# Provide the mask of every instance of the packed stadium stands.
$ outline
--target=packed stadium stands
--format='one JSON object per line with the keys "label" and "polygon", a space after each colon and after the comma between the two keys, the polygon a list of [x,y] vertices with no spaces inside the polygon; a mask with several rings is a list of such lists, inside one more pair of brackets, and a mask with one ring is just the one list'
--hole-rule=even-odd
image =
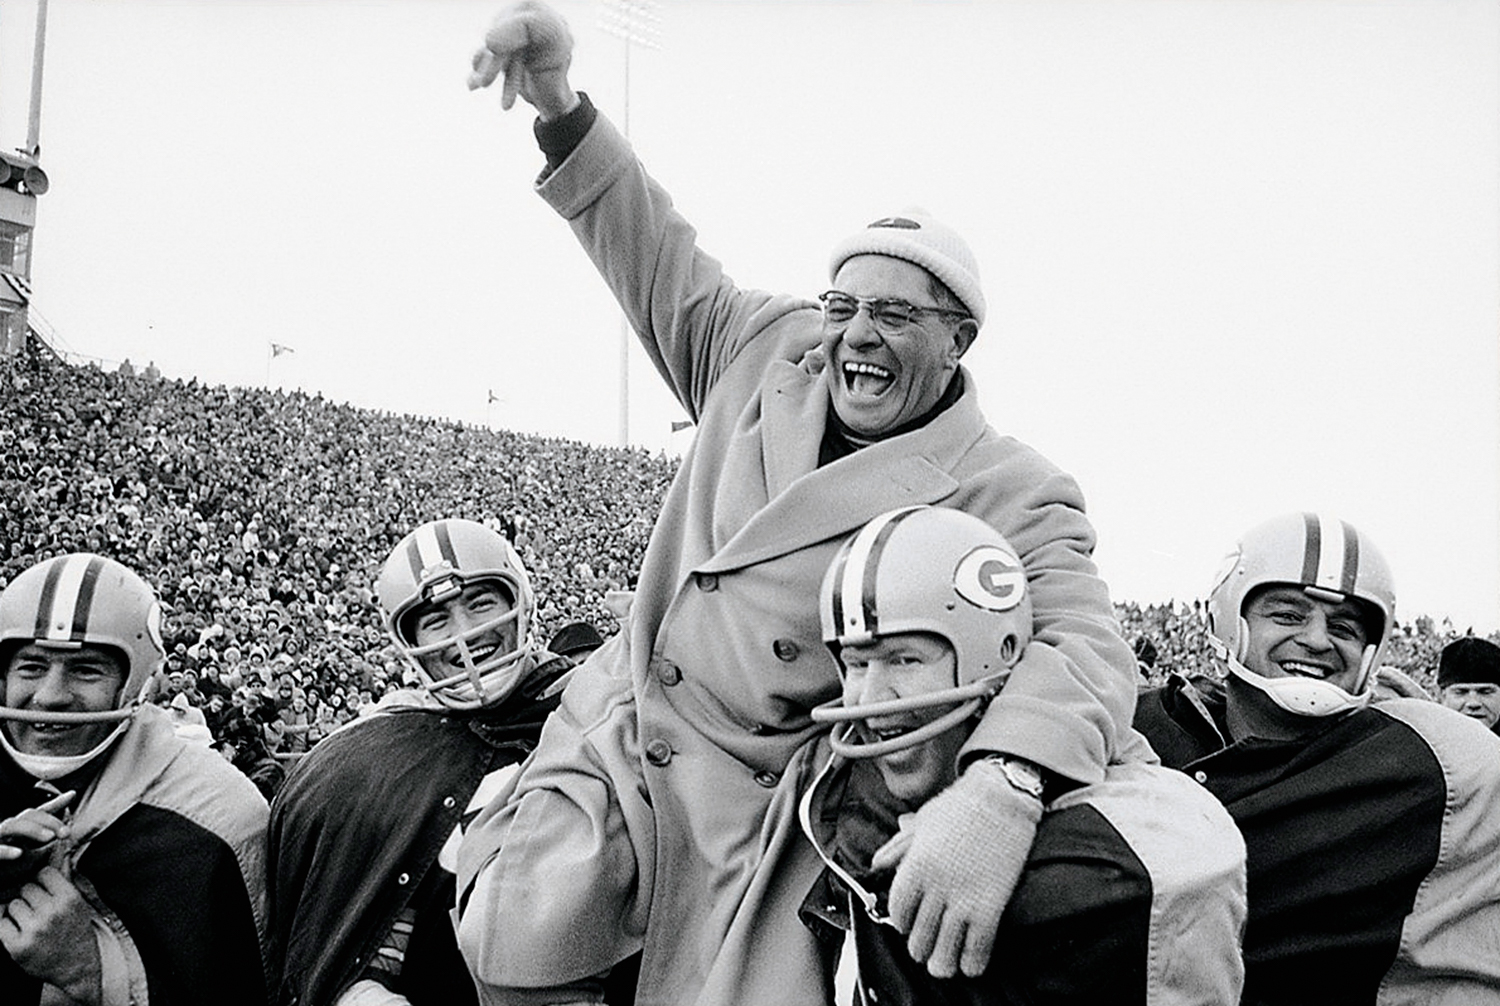
{"label": "packed stadium stands", "polygon": [[[407,530],[431,518],[461,516],[487,523],[511,537],[531,572],[538,597],[538,640],[573,620],[587,620],[607,637],[618,629],[605,594],[631,587],[657,509],[677,464],[667,456],[356,408],[297,391],[206,385],[122,369],[70,364],[35,348],[0,361],[0,585],[50,554],[82,550],[113,556],[151,580],[166,605],[167,670],[150,690],[164,704],[180,691],[207,708],[218,738],[240,737],[235,753],[246,769],[266,752],[246,753],[258,733],[272,755],[303,749],[404,679],[405,671],[385,639],[370,590],[383,557]],[[1192,602],[1116,603],[1125,636],[1143,656],[1143,681],[1211,671],[1203,613]],[[1441,647],[1458,633],[1423,616],[1401,624],[1385,660],[1430,687]]]}

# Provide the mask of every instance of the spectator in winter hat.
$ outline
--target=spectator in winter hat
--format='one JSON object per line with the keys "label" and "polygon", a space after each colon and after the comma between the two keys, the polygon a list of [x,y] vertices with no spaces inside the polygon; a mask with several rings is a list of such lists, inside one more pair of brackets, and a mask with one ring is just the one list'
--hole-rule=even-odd
{"label": "spectator in winter hat", "polygon": [[1482,723],[1493,730],[1500,721],[1500,647],[1486,639],[1469,636],[1455,640],[1444,647],[1440,655],[1437,680],[1442,704]]}

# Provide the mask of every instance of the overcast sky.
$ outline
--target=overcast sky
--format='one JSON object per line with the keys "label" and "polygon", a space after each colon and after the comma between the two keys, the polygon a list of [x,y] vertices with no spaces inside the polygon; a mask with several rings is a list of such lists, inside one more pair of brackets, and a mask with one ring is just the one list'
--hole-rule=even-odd
{"label": "overcast sky", "polygon": [[[1500,0],[1099,0],[848,0],[663,0],[658,49],[636,49],[629,63],[630,131],[644,159],[740,284],[815,295],[827,286],[826,250],[879,215],[918,204],[966,232],[982,264],[991,313],[969,361],[993,425],[1032,444],[1080,480],[1101,539],[1098,559],[1117,599],[1198,598],[1239,531],[1286,509],[1334,510],[1382,544],[1398,576],[1399,615],[1432,614],[1489,631],[1500,618]],[[431,0],[51,0],[41,138],[52,190],[40,199],[33,276],[37,306],[70,352],[225,384],[281,384],[364,405],[604,443],[618,443],[618,313],[568,231],[529,189],[541,164],[527,111],[500,112],[498,93],[466,91],[469,56],[499,3]],[[617,123],[625,112],[625,43],[599,29],[598,2],[559,3],[578,37],[573,77]],[[0,14],[0,144],[23,143],[33,7],[7,0]],[[691,433],[669,433],[682,414],[633,350],[629,440],[679,451]],[[271,340],[295,349],[271,362]]]}

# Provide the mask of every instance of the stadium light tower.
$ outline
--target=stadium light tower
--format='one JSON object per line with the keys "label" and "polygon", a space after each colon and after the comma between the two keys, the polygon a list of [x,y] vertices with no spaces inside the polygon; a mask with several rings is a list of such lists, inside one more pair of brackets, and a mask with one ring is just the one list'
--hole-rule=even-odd
{"label": "stadium light tower", "polygon": [[31,299],[30,276],[32,241],[36,218],[36,197],[46,192],[50,183],[38,162],[41,90],[47,6],[47,0],[37,0],[27,140],[24,147],[0,152],[0,280],[0,355],[14,355],[22,350],[31,323],[28,310]]}
{"label": "stadium light tower", "polygon": [[[659,49],[661,19],[659,3],[654,0],[601,0],[602,9],[598,27],[624,40],[623,132],[626,138],[630,138],[630,70],[632,49],[637,45],[650,49]],[[621,313],[619,352],[618,433],[620,447],[629,447],[629,350],[633,334],[628,319]]]}

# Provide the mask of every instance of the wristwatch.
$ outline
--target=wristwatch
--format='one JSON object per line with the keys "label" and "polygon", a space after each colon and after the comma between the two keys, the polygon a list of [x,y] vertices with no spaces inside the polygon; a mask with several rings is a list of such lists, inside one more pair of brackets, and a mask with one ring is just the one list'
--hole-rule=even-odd
{"label": "wristwatch", "polygon": [[1027,761],[1000,754],[990,754],[983,756],[982,760],[997,767],[1010,785],[1019,791],[1043,800],[1045,782],[1041,769],[1032,763]]}

